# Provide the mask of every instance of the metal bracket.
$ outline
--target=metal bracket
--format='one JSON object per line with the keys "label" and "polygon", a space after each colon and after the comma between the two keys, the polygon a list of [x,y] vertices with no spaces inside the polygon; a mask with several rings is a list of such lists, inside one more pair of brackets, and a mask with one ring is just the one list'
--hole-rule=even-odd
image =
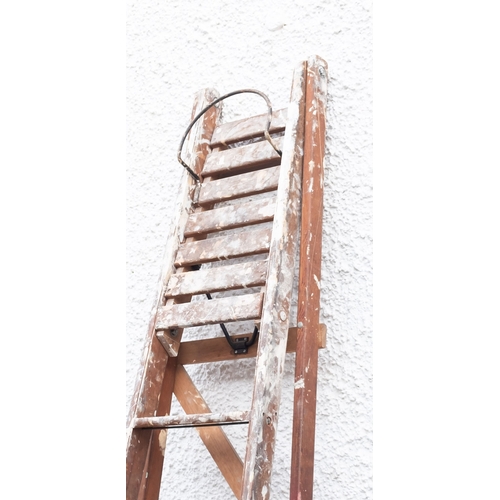
{"label": "metal bracket", "polygon": [[234,348],[234,354],[236,355],[241,354],[245,354],[249,351],[246,345],[249,339],[248,337],[242,337],[240,338],[232,338],[231,340],[232,346],[230,346]]}
{"label": "metal bracket", "polygon": [[281,150],[277,148],[270,135],[269,131],[272,119],[272,107],[269,98],[263,93],[254,89],[244,89],[232,92],[231,92],[216,99],[197,114],[187,128],[182,138],[177,154],[177,158],[179,162],[188,172],[198,185],[201,181],[200,177],[185,163],[181,156],[184,142],[188,135],[191,129],[201,116],[209,110],[212,106],[216,106],[219,102],[231,96],[243,93],[252,93],[261,96],[266,102],[268,109],[267,123],[263,132],[264,136],[281,158],[282,154]]}

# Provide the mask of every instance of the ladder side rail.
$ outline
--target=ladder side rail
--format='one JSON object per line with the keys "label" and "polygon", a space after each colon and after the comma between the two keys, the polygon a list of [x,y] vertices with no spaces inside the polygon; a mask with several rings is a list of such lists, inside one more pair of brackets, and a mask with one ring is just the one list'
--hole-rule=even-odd
{"label": "ladder side rail", "polygon": [[292,458],[290,499],[313,500],[314,455],[318,354],[317,335],[320,328],[320,291],[322,244],[323,191],[325,136],[325,115],[327,88],[327,62],[316,56],[308,59],[306,89],[306,102],[302,200],[297,325],[297,347],[295,365],[294,406],[292,440]]}
{"label": "ladder side rail", "polygon": [[[169,412],[173,388],[173,377],[165,377],[169,363],[176,363],[169,357],[155,334],[156,314],[163,301],[163,291],[174,268],[174,260],[191,207],[191,200],[194,182],[190,175],[185,171],[176,206],[177,222],[172,226],[168,236],[163,268],[157,292],[157,299],[152,309],[145,345],[127,422],[127,500],[158,498],[165,443],[160,439],[158,430],[142,429],[134,430],[133,425],[135,418],[154,416],[159,412],[164,414]],[[208,145],[220,115],[221,106],[212,108],[196,125],[191,132],[187,146],[195,173],[200,172],[209,149]],[[213,89],[203,89],[196,94],[193,109],[193,116],[216,98],[219,94]]]}
{"label": "ladder side rail", "polygon": [[263,499],[270,499],[270,484],[281,393],[281,382],[284,368],[293,280],[293,274],[300,205],[301,174],[303,146],[305,62],[297,67],[294,72],[284,143],[272,237],[269,258],[269,269],[262,314],[260,335],[256,363],[254,386],[243,480],[242,500]]}
{"label": "ladder side rail", "polygon": [[[146,457],[146,463],[141,475],[141,482],[138,500],[158,500],[160,490],[167,435],[167,429],[153,429],[150,433],[148,447],[149,448]],[[157,414],[164,415],[169,414],[171,410],[172,396],[174,389],[175,376],[177,372],[178,363],[176,358],[169,357],[167,362],[162,389],[159,399]],[[135,429],[139,431],[146,429]]]}

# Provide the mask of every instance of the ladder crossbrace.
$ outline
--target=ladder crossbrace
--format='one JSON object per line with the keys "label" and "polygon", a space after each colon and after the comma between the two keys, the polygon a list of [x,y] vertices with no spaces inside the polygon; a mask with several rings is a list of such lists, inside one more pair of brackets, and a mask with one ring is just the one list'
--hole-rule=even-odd
{"label": "ladder crossbrace", "polygon": [[249,411],[236,411],[225,413],[207,413],[183,415],[152,417],[138,418],[134,420],[134,428],[170,428],[193,427],[197,427],[215,425],[222,425],[245,424],[249,423]]}

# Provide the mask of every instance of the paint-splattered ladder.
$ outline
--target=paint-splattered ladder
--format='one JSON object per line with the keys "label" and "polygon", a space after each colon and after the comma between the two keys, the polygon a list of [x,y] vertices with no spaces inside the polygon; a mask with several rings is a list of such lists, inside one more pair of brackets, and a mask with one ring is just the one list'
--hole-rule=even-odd
{"label": "paint-splattered ladder", "polygon": [[[299,65],[294,73],[289,108],[273,112],[270,130],[272,142],[264,137],[265,115],[217,125],[221,110],[220,103],[208,109],[192,129],[188,138],[188,161],[199,182],[186,173],[178,204],[178,220],[169,240],[158,300],[150,323],[148,339],[130,414],[127,448],[127,500],[158,499],[167,428],[195,427],[236,497],[244,500],[270,498],[270,482],[285,352],[296,352],[296,375],[292,453],[291,498],[312,498],[317,359],[318,348],[325,345],[326,330],[319,322],[319,283],[320,277],[324,141],[325,137],[326,63],[315,55]],[[186,364],[222,361],[256,356],[256,366],[251,410],[215,414],[211,412],[184,368]],[[220,324],[232,324],[250,320],[257,324],[259,332],[257,343],[251,344],[251,335],[232,335],[229,345],[223,337],[182,342],[184,328]],[[220,426],[236,423],[249,423],[246,457],[242,462]],[[297,327],[290,327],[291,300],[301,212],[302,216]],[[198,93],[193,110],[193,117],[219,97],[214,90],[206,90]],[[173,394],[187,414],[181,416],[169,415]]]}

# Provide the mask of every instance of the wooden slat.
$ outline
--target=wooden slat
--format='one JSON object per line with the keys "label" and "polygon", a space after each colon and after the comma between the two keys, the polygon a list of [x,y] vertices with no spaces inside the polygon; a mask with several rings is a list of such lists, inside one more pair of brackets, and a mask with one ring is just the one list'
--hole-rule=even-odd
{"label": "wooden slat", "polygon": [[172,275],[168,284],[166,291],[166,297],[172,297],[183,295],[192,295],[244,288],[260,286],[264,285],[267,272],[267,261],[263,260],[213,268],[211,269],[194,271]]}
{"label": "wooden slat", "polygon": [[[249,171],[267,167],[275,166],[280,164],[281,158],[271,145],[267,140],[257,142],[230,149],[212,152],[208,156],[205,163],[202,174],[203,177],[212,176],[223,176],[234,175]],[[279,150],[282,146],[282,138],[275,138],[273,141]]]}
{"label": "wooden slat", "polygon": [[[263,137],[263,133],[267,120],[267,113],[264,114],[231,122],[219,125],[214,131],[211,143],[212,147],[228,145],[232,143],[252,139],[259,137]],[[283,131],[285,127],[287,108],[273,112],[271,124],[269,132],[274,133]]]}
{"label": "wooden slat", "polygon": [[195,213],[190,215],[187,222],[184,234],[186,237],[203,235],[212,232],[237,228],[269,221],[273,220],[275,209],[275,197],[274,197],[223,207],[208,211]]}
{"label": "wooden slat", "polygon": [[271,229],[266,228],[243,232],[214,238],[186,243],[180,246],[175,261],[176,267],[198,264],[233,258],[266,253],[269,249],[271,237]]}
{"label": "wooden slat", "polygon": [[198,301],[185,304],[176,304],[170,307],[165,307],[161,308],[158,314],[156,328],[159,330],[164,330],[238,321],[259,319],[262,307],[262,294],[256,293],[222,298],[218,299]]}
{"label": "wooden slat", "polygon": [[[197,427],[196,429],[208,450],[237,499],[240,499],[243,468],[241,459],[233,447],[222,428],[215,426],[210,427]],[[211,411],[189,376],[185,369],[182,365],[178,365],[174,390],[175,395],[184,411],[189,414],[202,413],[211,413]]]}
{"label": "wooden slat", "polygon": [[[257,342],[249,347],[247,353],[235,355],[233,350],[224,337],[216,337],[218,338],[205,339],[182,342],[179,350],[178,361],[184,365],[191,364],[207,363],[232,360],[236,360],[255,357],[257,353]],[[297,338],[297,327],[290,327],[288,333],[286,352],[291,353],[296,352]],[[316,346],[321,349],[326,347],[326,324],[320,324],[317,333],[317,342]],[[251,334],[245,335],[235,335],[234,338],[241,338],[245,337],[250,338]]]}
{"label": "wooden slat", "polygon": [[269,255],[269,269],[265,297],[262,309],[261,326],[256,363],[251,415],[248,436],[242,492],[242,500],[268,500],[271,494],[271,477],[281,394],[281,382],[283,374],[294,276],[296,245],[298,238],[298,222],[299,218],[303,140],[305,64],[303,62],[294,72],[290,104],[284,142],[273,234]]}
{"label": "wooden slat", "polygon": [[278,187],[279,173],[279,167],[271,167],[266,169],[260,170],[210,182],[201,185],[198,203],[203,206],[261,193],[272,191]]}
{"label": "wooden slat", "polygon": [[290,499],[313,500],[314,455],[318,350],[314,342],[320,319],[320,291],[322,244],[323,196],[323,166],[325,143],[325,116],[327,85],[327,63],[317,56],[309,59],[307,66],[305,129],[300,256],[297,321],[304,326],[298,330],[297,350],[295,372],[294,411],[292,439],[292,459]]}
{"label": "wooden slat", "polygon": [[[126,483],[126,500],[149,500],[158,496],[159,486],[159,479],[161,475],[163,451],[160,436],[161,431],[151,430],[134,430],[131,424],[135,418],[155,414],[156,411],[168,409],[170,402],[171,392],[166,388],[171,381],[165,379],[168,370],[173,364],[155,334],[156,310],[162,303],[162,292],[172,270],[178,243],[190,210],[191,200],[189,194],[194,181],[186,172],[179,194],[176,208],[177,220],[172,226],[167,245],[161,278],[157,290],[157,299],[152,311],[145,341],[143,355],[139,368],[127,422]],[[192,158],[197,158],[193,166],[199,171],[202,167],[207,148],[221,109],[213,107],[193,128],[188,138],[188,149]],[[197,93],[192,110],[193,117],[219,95],[214,89],[206,89]]]}
{"label": "wooden slat", "polygon": [[154,417],[146,417],[135,420],[134,425],[137,428],[152,428],[156,429],[171,428],[197,427],[215,425],[222,425],[243,424],[248,423],[249,411],[235,411],[226,413],[206,413],[183,415],[178,415]]}

